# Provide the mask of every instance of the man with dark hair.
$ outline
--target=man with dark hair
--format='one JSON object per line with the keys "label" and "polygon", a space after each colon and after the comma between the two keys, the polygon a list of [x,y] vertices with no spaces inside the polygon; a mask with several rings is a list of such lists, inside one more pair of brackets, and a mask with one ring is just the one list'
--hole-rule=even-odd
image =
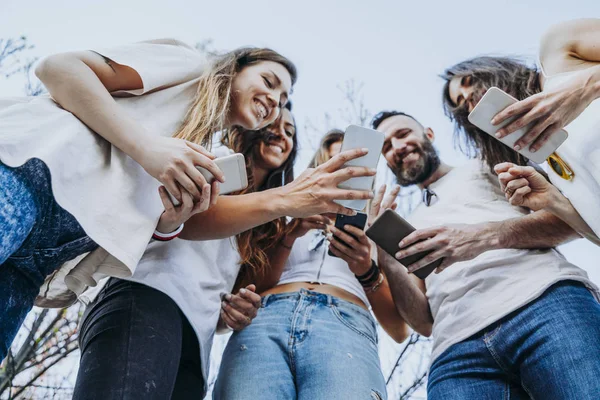
{"label": "man with dark hair", "polygon": [[[585,271],[568,262],[554,247],[579,236],[565,223],[546,211],[530,213],[525,209],[511,206],[505,198],[496,178],[481,160],[471,160],[462,166],[453,168],[441,161],[432,144],[435,138],[434,132],[405,113],[389,111],[378,114],[371,125],[386,135],[382,153],[401,186],[417,184],[424,192],[423,201],[411,214],[408,220],[419,229],[401,241],[394,259],[378,248],[379,265],[385,270],[399,312],[417,332],[433,336],[433,348],[428,385],[428,399],[536,398],[551,399],[600,399],[600,309],[598,288],[589,280]],[[410,273],[438,259],[444,259],[438,270],[423,281]],[[397,260],[424,251],[432,251],[425,258],[405,268]]]}

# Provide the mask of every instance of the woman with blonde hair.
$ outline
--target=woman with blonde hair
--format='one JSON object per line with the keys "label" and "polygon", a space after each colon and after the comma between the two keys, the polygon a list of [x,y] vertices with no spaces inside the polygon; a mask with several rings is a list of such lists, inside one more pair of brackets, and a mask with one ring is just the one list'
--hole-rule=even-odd
{"label": "woman with blonde hair", "polygon": [[[45,58],[35,71],[52,97],[0,99],[0,240],[0,359],[4,357],[21,323],[31,307],[44,279],[66,261],[92,251],[84,260],[99,265],[92,273],[68,280],[69,288],[79,293],[87,285],[95,285],[98,275],[131,278],[152,237],[172,239],[183,229],[154,231],[163,211],[172,209],[173,221],[206,215],[187,224],[181,235],[194,240],[223,238],[283,215],[333,211],[350,212],[334,203],[332,199],[350,196],[370,197],[368,192],[353,193],[336,189],[337,181],[349,171],[334,172],[343,164],[343,160],[305,175],[301,184],[290,185],[271,195],[271,206],[259,197],[244,197],[215,206],[218,193],[218,181],[208,183],[196,169],[200,166],[210,170],[219,182],[225,179],[212,160],[214,156],[204,149],[216,131],[226,132],[237,125],[246,129],[259,129],[275,121],[286,102],[296,77],[296,69],[289,60],[271,49],[241,48],[208,61],[193,48],[174,40],[157,40],[112,48],[59,54]],[[166,293],[172,298],[180,295],[186,284],[178,270],[163,271],[156,265],[137,278],[149,286]],[[252,213],[234,223],[227,222],[233,210]],[[177,208],[165,200],[167,189],[182,205]],[[343,157],[359,157],[360,150]],[[165,186],[157,197],[160,182]]]}

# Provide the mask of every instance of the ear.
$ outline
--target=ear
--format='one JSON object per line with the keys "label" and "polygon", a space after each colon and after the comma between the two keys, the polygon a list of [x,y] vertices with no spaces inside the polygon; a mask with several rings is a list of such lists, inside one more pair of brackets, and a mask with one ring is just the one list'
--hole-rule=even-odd
{"label": "ear", "polygon": [[424,135],[430,142],[434,142],[435,139],[435,135],[432,129],[428,127],[424,129]]}

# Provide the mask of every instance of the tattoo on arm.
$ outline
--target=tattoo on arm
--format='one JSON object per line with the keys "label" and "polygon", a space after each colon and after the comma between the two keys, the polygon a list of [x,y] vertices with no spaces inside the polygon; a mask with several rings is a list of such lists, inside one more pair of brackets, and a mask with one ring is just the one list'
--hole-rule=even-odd
{"label": "tattoo on arm", "polygon": [[103,58],[104,62],[116,73],[116,71],[114,67],[113,66],[113,62],[112,60],[97,52],[92,50],[89,50]]}

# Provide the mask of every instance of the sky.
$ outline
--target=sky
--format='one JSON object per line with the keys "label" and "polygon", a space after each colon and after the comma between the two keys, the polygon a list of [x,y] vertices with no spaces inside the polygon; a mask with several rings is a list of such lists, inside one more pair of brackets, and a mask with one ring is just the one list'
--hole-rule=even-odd
{"label": "sky", "polygon": [[[437,1],[345,1],[307,0],[300,2],[274,1],[164,1],[149,0],[92,2],[83,0],[26,1],[0,0],[0,38],[26,35],[35,48],[29,52],[34,57],[65,51],[99,48],[152,38],[173,37],[192,44],[211,38],[216,49],[225,50],[245,45],[266,46],[276,49],[295,62],[299,71],[299,78],[292,97],[302,147],[297,169],[302,170],[312,155],[311,144],[315,142],[315,132],[304,127],[308,123],[325,129],[324,114],[329,113],[340,128],[346,128],[338,110],[344,107],[343,94],[338,87],[351,79],[362,86],[361,96],[371,114],[384,109],[397,109],[413,115],[436,133],[436,145],[445,161],[456,166],[466,159],[453,147],[451,124],[441,110],[442,81],[438,76],[447,67],[466,58],[484,54],[518,55],[535,62],[540,36],[553,24],[567,19],[600,16],[600,1],[594,0],[473,1],[469,0]],[[560,248],[571,261],[585,268],[596,283],[600,284],[600,267],[593,261],[600,259],[600,249],[580,240]],[[16,79],[6,80],[0,76],[0,95],[21,95],[21,83]]]}

